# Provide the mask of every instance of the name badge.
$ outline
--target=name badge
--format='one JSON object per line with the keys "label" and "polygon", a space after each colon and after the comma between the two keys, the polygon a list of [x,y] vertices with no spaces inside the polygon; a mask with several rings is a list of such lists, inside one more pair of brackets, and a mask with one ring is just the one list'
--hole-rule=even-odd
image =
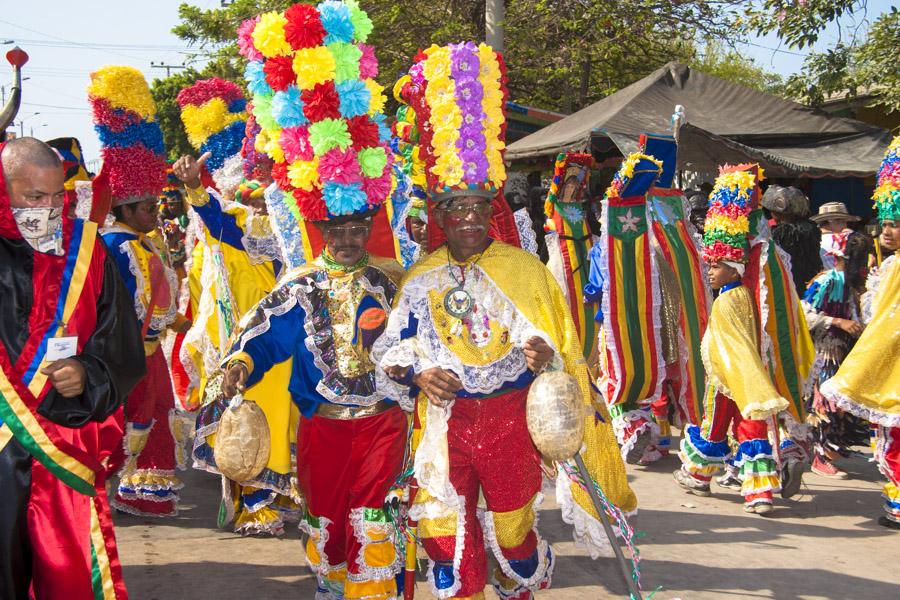
{"label": "name badge", "polygon": [[72,336],[68,337],[55,337],[48,340],[47,352],[45,356],[46,360],[51,362],[72,357],[77,354],[77,346],[78,340],[77,336]]}

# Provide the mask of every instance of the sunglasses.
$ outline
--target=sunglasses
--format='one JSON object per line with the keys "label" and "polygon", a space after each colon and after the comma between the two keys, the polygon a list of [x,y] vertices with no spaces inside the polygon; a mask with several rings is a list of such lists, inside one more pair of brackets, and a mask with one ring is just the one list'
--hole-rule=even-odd
{"label": "sunglasses", "polygon": [[450,204],[443,209],[449,216],[460,219],[464,218],[473,213],[479,216],[489,216],[493,211],[492,203],[485,201],[471,204]]}
{"label": "sunglasses", "polygon": [[340,226],[331,226],[324,229],[323,232],[324,237],[331,239],[348,237],[359,238],[366,236],[370,230],[370,225],[353,225],[344,227]]}

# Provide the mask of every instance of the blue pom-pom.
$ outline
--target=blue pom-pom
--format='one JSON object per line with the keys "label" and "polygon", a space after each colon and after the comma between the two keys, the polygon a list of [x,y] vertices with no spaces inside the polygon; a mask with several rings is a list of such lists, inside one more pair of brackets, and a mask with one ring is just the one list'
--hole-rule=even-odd
{"label": "blue pom-pom", "polygon": [[106,147],[117,147],[122,148],[132,146],[136,144],[141,144],[156,154],[164,154],[165,150],[162,133],[158,122],[143,121],[130,125],[118,133],[107,126],[94,126],[102,145]]}
{"label": "blue pom-pom", "polygon": [[308,120],[303,112],[304,106],[299,89],[292,84],[288,89],[282,92],[280,91],[275,93],[272,101],[272,116],[282,128],[297,127],[307,124]]}
{"label": "blue pom-pom", "polygon": [[247,83],[248,91],[253,95],[267,96],[272,94],[273,90],[266,80],[262,61],[250,61],[245,69],[244,76]]}
{"label": "blue pom-pom", "polygon": [[380,141],[383,143],[389,143],[392,136],[390,128],[386,125],[386,115],[382,113],[377,113],[370,118],[376,123],[378,128]]}
{"label": "blue pom-pom", "polygon": [[324,39],[324,44],[328,45],[337,42],[353,42],[354,27],[351,20],[351,13],[349,7],[342,3],[335,0],[327,0],[318,5],[318,9],[322,24],[327,34]]}
{"label": "blue pom-pom", "polygon": [[247,103],[246,99],[242,98],[239,98],[232,101],[228,106],[229,112],[234,113],[239,113],[245,111]]}
{"label": "blue pom-pom", "polygon": [[226,160],[230,157],[240,153],[242,145],[245,129],[245,121],[236,121],[217,133],[210,136],[200,148],[201,153],[210,152],[211,156],[206,164],[210,171],[215,171],[221,168]]}
{"label": "blue pom-pom", "polygon": [[340,113],[345,118],[351,118],[367,114],[371,98],[371,93],[362,81],[356,80],[350,80],[336,84],[336,89],[339,95],[340,101]]}
{"label": "blue pom-pom", "polygon": [[360,183],[343,184],[331,182],[326,182],[323,187],[323,197],[329,213],[334,216],[339,216],[350,215],[360,211],[367,207],[366,195]]}

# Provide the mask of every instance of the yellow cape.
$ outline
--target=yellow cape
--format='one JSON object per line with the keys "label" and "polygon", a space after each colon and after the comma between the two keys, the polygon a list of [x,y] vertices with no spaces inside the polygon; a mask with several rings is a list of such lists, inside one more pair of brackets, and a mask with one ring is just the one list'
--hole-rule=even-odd
{"label": "yellow cape", "polygon": [[[545,265],[529,253],[495,240],[488,249],[477,259],[477,263],[528,321],[545,334],[562,355],[565,371],[577,379],[586,404],[590,404],[593,416],[586,417],[583,458],[592,478],[597,481],[609,501],[627,513],[637,508],[637,500],[627,481],[626,473],[611,424],[611,419],[604,404],[596,399],[590,381],[586,362],[582,353],[582,346],[566,301],[559,285]],[[439,250],[422,259],[410,269],[404,282],[437,268],[447,268],[447,251]],[[577,504],[594,519],[598,518],[585,491],[572,483],[570,490]],[[403,294],[402,288],[396,297]]]}
{"label": "yellow cape", "polygon": [[821,393],[836,402],[840,408],[867,420],[885,427],[900,427],[900,256],[892,262],[889,272],[885,273],[873,300],[872,309],[872,319],[834,376],[822,386]]}
{"label": "yellow cape", "polygon": [[714,301],[707,329],[701,344],[701,352],[709,384],[734,401],[745,418],[761,420],[789,408],[789,403],[777,391],[760,357],[756,313],[750,291],[742,285],[723,293]]}

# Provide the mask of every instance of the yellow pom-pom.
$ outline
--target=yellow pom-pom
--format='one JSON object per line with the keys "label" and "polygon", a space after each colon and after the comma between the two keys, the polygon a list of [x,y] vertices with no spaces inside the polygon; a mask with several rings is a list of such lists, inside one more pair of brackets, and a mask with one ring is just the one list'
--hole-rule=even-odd
{"label": "yellow pom-pom", "polygon": [[137,69],[129,66],[107,66],[91,74],[91,83],[88,89],[89,96],[105,99],[114,108],[125,109],[137,113],[142,119],[151,121],[155,120],[156,106],[145,78],[143,74]]}
{"label": "yellow pom-pom", "polygon": [[285,36],[285,27],[287,20],[283,15],[276,12],[269,12],[261,15],[259,22],[253,30],[252,37],[255,46],[267,59],[281,56],[290,56],[292,49]]}
{"label": "yellow pom-pom", "polygon": [[321,185],[318,174],[318,157],[311,161],[305,161],[299,160],[292,163],[288,166],[287,173],[290,181],[293,186],[308,192]]}
{"label": "yellow pom-pom", "polygon": [[277,137],[267,142],[265,146],[265,152],[274,162],[279,163],[284,162],[285,158],[283,150]]}
{"label": "yellow pom-pom", "polygon": [[392,89],[393,97],[397,102],[403,104],[407,103],[402,99],[400,95],[404,86],[407,82],[411,81],[411,76],[407,75],[404,75],[397,80]]}
{"label": "yellow pom-pom", "polygon": [[201,106],[186,104],[181,111],[181,118],[189,141],[194,148],[199,150],[203,143],[212,135],[220,131],[232,123],[246,118],[246,114],[229,112],[228,106],[222,98],[213,98]]}
{"label": "yellow pom-pom", "polygon": [[297,77],[297,85],[302,90],[309,90],[318,84],[333,80],[335,76],[335,62],[332,54],[325,45],[318,47],[298,50],[295,54],[293,60],[293,70]]}
{"label": "yellow pom-pom", "polygon": [[370,93],[370,102],[368,114],[370,115],[374,115],[383,111],[387,99],[383,92],[384,88],[373,79],[369,78],[364,80],[364,84]]}

